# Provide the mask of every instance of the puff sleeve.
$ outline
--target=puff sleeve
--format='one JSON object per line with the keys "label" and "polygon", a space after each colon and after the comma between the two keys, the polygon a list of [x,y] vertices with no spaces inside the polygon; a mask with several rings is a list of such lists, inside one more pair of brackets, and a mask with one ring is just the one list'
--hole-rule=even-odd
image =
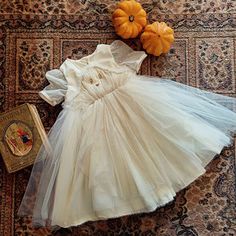
{"label": "puff sleeve", "polygon": [[54,106],[58,104],[64,100],[65,95],[67,91],[67,82],[65,77],[63,73],[60,69],[54,69],[49,71],[47,71],[45,76],[49,83],[44,89],[38,92],[39,96],[51,105]]}
{"label": "puff sleeve", "polygon": [[121,65],[125,65],[127,66],[134,71],[137,72],[140,70],[141,65],[143,61],[147,56],[148,55],[144,52],[146,51],[136,51],[120,40],[116,40],[111,43],[111,51],[116,62]]}

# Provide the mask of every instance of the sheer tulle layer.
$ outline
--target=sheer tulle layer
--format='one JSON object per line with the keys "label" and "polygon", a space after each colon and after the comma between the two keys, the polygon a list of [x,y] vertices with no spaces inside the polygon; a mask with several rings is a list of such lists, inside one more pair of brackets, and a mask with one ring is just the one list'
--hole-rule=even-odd
{"label": "sheer tulle layer", "polygon": [[176,193],[188,185],[205,172],[205,167],[224,146],[229,144],[236,129],[236,99],[203,91],[168,80],[154,79],[146,76],[130,78],[127,83],[119,87],[112,92],[96,100],[84,110],[76,109],[69,107],[63,110],[49,133],[49,141],[52,148],[50,152],[42,146],[39,153],[31,175],[27,189],[18,213],[20,215],[33,215],[33,225],[59,225],[65,227],[73,225],[78,225],[86,221],[110,218],[140,212],[148,212],[173,200]]}

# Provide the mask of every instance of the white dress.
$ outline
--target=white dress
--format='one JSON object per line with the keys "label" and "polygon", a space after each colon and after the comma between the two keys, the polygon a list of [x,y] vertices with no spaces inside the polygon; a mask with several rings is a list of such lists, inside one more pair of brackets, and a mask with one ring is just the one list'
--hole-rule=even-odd
{"label": "white dress", "polygon": [[42,145],[34,164],[26,191],[18,212],[19,216],[28,215],[33,215],[33,225],[40,226],[57,226],[66,227],[79,225],[87,221],[111,218],[142,212],[151,212],[173,200],[177,192],[187,186],[205,172],[205,166],[219,153],[225,145],[229,145],[236,130],[236,99],[208,92],[166,79],[156,77],[136,75],[142,62],[147,55],[142,51],[135,51],[120,40],[116,40],[111,45],[99,44],[93,53],[79,60],[66,59],[59,68],[48,71],[45,78],[51,83],[38,93],[41,97],[53,106],[62,102],[63,108],[48,135],[48,142]]}

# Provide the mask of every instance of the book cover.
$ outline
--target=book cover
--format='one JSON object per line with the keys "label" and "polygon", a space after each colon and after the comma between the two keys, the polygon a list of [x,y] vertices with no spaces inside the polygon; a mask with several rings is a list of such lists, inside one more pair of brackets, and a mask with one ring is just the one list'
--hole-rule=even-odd
{"label": "book cover", "polygon": [[47,140],[47,136],[39,115],[36,108],[33,104],[26,103],[12,109],[12,110],[0,114],[0,151],[8,172],[11,173],[17,171],[30,165],[34,163],[36,157],[42,143]]}

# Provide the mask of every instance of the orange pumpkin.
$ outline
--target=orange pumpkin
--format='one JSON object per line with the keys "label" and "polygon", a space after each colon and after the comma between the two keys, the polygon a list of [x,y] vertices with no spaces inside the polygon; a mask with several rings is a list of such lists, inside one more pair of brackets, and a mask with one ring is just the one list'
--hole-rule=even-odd
{"label": "orange pumpkin", "polygon": [[141,42],[143,46],[143,47],[147,52],[148,53],[157,56],[161,55],[163,53],[167,53],[169,50],[174,40],[174,32],[172,28],[168,27],[166,23],[164,22],[155,22],[151,24],[150,24],[145,27],[144,31],[141,35]]}
{"label": "orange pumpkin", "polygon": [[134,0],[129,0],[131,1],[124,0],[126,1],[119,2],[117,8],[113,13],[112,17],[112,21],[115,28],[116,33],[120,36],[125,39],[132,38],[134,38],[138,36],[147,22],[146,15],[146,13],[142,7],[140,3],[139,3]]}

